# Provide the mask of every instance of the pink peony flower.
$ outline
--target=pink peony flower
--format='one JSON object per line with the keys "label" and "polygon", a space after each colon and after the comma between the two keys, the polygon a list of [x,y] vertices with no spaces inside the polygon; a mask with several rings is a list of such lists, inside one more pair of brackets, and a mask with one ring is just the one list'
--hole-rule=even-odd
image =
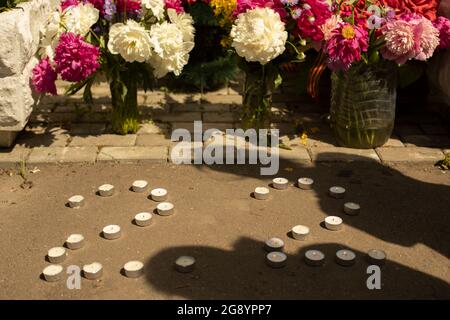
{"label": "pink peony flower", "polygon": [[141,8],[141,2],[138,0],[116,0],[116,4],[117,12],[119,13],[123,13],[126,11],[127,14],[137,14],[140,12]]}
{"label": "pink peony flower", "polygon": [[329,67],[333,70],[348,70],[354,62],[361,60],[362,53],[368,51],[368,33],[364,28],[347,23],[340,23],[338,28],[337,28],[332,31],[332,35],[330,39],[327,43],[325,49],[329,56],[329,62],[328,60]]}
{"label": "pink peony flower", "polygon": [[184,10],[183,5],[181,0],[165,0],[165,4],[167,9],[175,9],[177,13],[181,13],[185,11]]}
{"label": "pink peony flower", "polygon": [[48,57],[42,60],[33,68],[32,73],[32,83],[34,88],[36,92],[43,93],[48,93],[56,96],[57,92],[55,82],[57,78],[57,74],[54,70],[51,65]]}
{"label": "pink peony flower", "polygon": [[419,38],[420,39],[419,30],[413,25],[408,22],[401,20],[393,20],[384,25],[381,30],[385,40],[385,46],[381,50],[382,55],[385,59],[394,61],[399,64],[403,64],[417,56],[421,51]]}
{"label": "pink peony flower", "polygon": [[412,13],[399,15],[395,21],[391,19],[382,27],[381,31],[385,38],[386,44],[381,50],[382,55],[386,59],[395,61],[399,64],[403,64],[412,59],[424,61],[430,58],[440,43],[439,34],[439,30],[435,28],[430,20],[420,15]]}
{"label": "pink peony flower", "polygon": [[414,57],[418,60],[425,61],[432,57],[435,51],[438,47],[440,43],[439,30],[434,27],[432,22],[425,17],[421,17],[421,19],[418,25],[419,30],[421,31],[420,36],[420,43],[421,51],[418,56]]}
{"label": "pink peony flower", "polygon": [[237,0],[237,5],[235,11],[232,13],[236,16],[241,13],[245,12],[252,9],[258,8],[262,8],[267,7],[272,9],[279,14],[282,20],[286,19],[287,14],[284,5],[281,1],[282,0]]}
{"label": "pink peony flower", "polygon": [[332,17],[332,13],[329,6],[326,2],[319,0],[305,0],[303,5],[301,8],[301,14],[297,21],[297,25],[299,32],[300,36],[305,39],[310,39],[314,41],[320,41],[324,39],[324,35],[321,26],[325,24],[328,19]]}
{"label": "pink peony flower", "polygon": [[78,0],[63,0],[60,5],[61,7],[61,11],[63,11],[72,6],[76,6],[80,3],[79,2]]}
{"label": "pink peony flower", "polygon": [[439,31],[440,39],[440,43],[439,48],[441,49],[445,49],[449,47],[450,47],[450,20],[444,17],[438,17],[436,21],[434,23],[434,27]]}
{"label": "pink peony flower", "polygon": [[98,60],[100,53],[99,48],[85,42],[83,37],[72,33],[65,33],[61,35],[59,43],[55,49],[55,54],[54,59],[56,66],[56,71],[60,74],[63,80],[73,82],[78,82],[85,79],[97,70],[100,66]]}

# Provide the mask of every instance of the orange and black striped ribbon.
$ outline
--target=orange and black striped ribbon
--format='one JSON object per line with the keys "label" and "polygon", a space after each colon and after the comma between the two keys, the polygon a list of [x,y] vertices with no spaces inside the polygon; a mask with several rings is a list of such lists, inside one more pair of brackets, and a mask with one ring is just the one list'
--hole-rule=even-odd
{"label": "orange and black striped ribbon", "polygon": [[326,55],[321,51],[313,66],[310,70],[308,76],[307,93],[313,98],[317,98],[319,95],[319,84],[321,77],[327,66],[326,59]]}

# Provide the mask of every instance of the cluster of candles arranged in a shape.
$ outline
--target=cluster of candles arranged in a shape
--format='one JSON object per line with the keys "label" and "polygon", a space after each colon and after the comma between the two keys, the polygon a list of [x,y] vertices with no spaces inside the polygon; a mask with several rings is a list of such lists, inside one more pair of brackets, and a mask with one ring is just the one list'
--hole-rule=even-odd
{"label": "cluster of candles arranged in a shape", "polygon": [[[266,261],[268,265],[274,268],[280,268],[286,266],[287,256],[283,251],[284,245],[283,240],[275,237],[268,239],[265,243],[265,248],[268,252],[266,256]],[[352,266],[355,262],[356,256],[354,252],[348,249],[337,250],[335,257],[337,263],[343,266]],[[325,258],[325,254],[318,250],[307,250],[304,256],[305,261],[308,265],[315,266],[323,265]],[[342,229],[343,225],[343,219],[337,216],[327,216],[324,221],[325,228],[332,231],[338,231]],[[303,241],[306,240],[310,232],[309,227],[302,225],[295,225],[290,232],[292,238]],[[373,249],[369,251],[367,256],[370,263],[378,265],[382,265],[386,258],[386,254],[383,250]],[[347,215],[354,216],[358,215],[360,211],[360,205],[354,202],[346,202],[343,207],[343,210]],[[269,199],[270,189],[266,187],[257,187],[253,193],[253,197],[258,200],[265,200]],[[271,187],[278,190],[286,190],[289,186],[289,182],[286,178],[278,177],[272,180]],[[314,180],[306,177],[298,178],[297,187],[304,190],[313,190]],[[334,186],[329,189],[329,196],[336,199],[343,199],[346,192],[345,188],[338,186]]]}
{"label": "cluster of candles arranged in a shape", "polygon": [[[77,250],[82,248],[85,243],[85,239],[83,235],[79,234],[72,234],[65,240],[65,247],[55,247],[50,249],[47,254],[47,260],[52,264],[43,269],[43,275],[45,279],[50,282],[58,281],[63,273],[63,268],[60,264],[64,262],[67,256],[66,248],[72,250]],[[171,202],[166,202],[168,195],[168,191],[162,188],[152,189],[149,197],[156,202],[159,202],[156,208],[156,212],[162,216],[168,216],[174,214],[174,206]],[[101,263],[97,262],[84,265],[82,269],[84,278],[91,280],[99,279],[103,274],[103,267]],[[137,278],[143,274],[144,264],[140,261],[129,261],[123,265],[123,273],[130,278]],[[195,258],[188,256],[181,256],[175,262],[175,268],[180,272],[191,272],[195,264]],[[121,228],[117,225],[112,224],[104,227],[102,231],[103,238],[110,240],[114,240],[121,237]],[[137,226],[144,227],[150,225],[152,218],[152,214],[148,212],[140,212],[134,218],[134,222]],[[113,185],[109,184],[104,184],[99,187],[96,194],[102,197],[110,197],[114,195],[115,190]],[[81,208],[85,203],[84,197],[80,195],[75,195],[68,199],[68,207],[76,209]],[[137,180],[132,184],[131,191],[138,193],[143,193],[147,188],[148,182],[144,180]]]}

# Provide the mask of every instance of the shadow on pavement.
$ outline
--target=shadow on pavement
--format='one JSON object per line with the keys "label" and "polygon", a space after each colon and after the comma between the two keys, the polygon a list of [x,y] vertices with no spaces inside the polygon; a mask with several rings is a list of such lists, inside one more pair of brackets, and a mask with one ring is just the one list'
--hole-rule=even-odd
{"label": "shadow on pavement", "polygon": [[[280,158],[280,170],[276,176],[287,178],[290,182],[295,182],[301,177],[309,177],[315,180],[313,191],[317,197],[324,215],[337,215],[343,217],[346,224],[359,229],[381,240],[409,247],[420,243],[437,251],[448,258],[450,257],[450,217],[448,213],[450,209],[450,185],[435,184],[417,180],[407,176],[394,168],[386,166],[376,161],[352,155],[352,162],[323,162],[323,159],[334,158],[332,153],[323,153],[318,155],[314,166],[295,163]],[[195,166],[199,170],[215,170],[241,176],[257,178],[267,181],[275,176],[260,176],[260,168],[256,166],[215,165],[213,166]],[[337,211],[337,207],[343,208],[344,203],[351,201],[361,204],[361,214],[356,218],[345,216],[342,209]],[[346,188],[346,195],[344,199],[338,200],[339,206],[335,202],[329,201],[328,188],[337,185]],[[437,170],[430,163],[429,170]],[[425,180],[426,174],[421,166],[422,173]]]}
{"label": "shadow on pavement", "polygon": [[[381,290],[368,290],[366,283],[368,278],[367,269],[369,265],[363,252],[355,251],[357,258],[355,265],[348,267],[339,266],[334,259],[335,252],[343,247],[339,244],[329,243],[304,247],[296,255],[288,255],[287,265],[280,269],[271,269],[265,262],[265,253],[262,243],[249,238],[240,238],[230,252],[211,247],[201,246],[180,246],[161,251],[146,262],[146,279],[153,287],[177,298],[181,297],[191,299],[343,299],[356,298],[361,299],[422,298],[427,299],[431,298],[446,299],[450,298],[450,286],[443,281],[388,260],[381,270]],[[185,274],[177,272],[171,264],[181,255],[193,255],[196,259],[196,269],[191,273]],[[318,249],[325,253],[326,259],[325,265],[321,267],[312,267],[305,264],[303,260],[304,252],[310,249]]]}

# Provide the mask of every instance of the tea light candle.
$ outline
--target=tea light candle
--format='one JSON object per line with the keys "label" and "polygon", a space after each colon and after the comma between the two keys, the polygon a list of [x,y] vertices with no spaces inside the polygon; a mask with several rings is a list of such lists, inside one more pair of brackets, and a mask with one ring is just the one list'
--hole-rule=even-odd
{"label": "tea light candle", "polygon": [[339,199],[345,198],[344,197],[346,191],[345,188],[338,186],[334,186],[329,189],[329,195],[334,198]]}
{"label": "tea light candle", "polygon": [[132,190],[135,192],[139,193],[144,192],[148,185],[148,182],[144,180],[137,180],[133,182],[132,186]]}
{"label": "tea light candle", "polygon": [[43,273],[44,279],[49,282],[54,282],[60,280],[63,272],[63,267],[60,265],[50,265],[45,268],[44,267]]}
{"label": "tea light candle", "polygon": [[257,187],[254,192],[254,197],[259,200],[264,200],[268,199],[269,195],[269,189],[264,187]]}
{"label": "tea light candle", "polygon": [[284,241],[278,238],[274,237],[269,239],[265,242],[265,247],[266,251],[271,252],[278,251],[282,251],[284,246]]}
{"label": "tea light candle", "polygon": [[348,202],[344,204],[344,212],[348,215],[354,216],[359,214],[360,210],[360,205],[356,203],[352,202]]}
{"label": "tea light candle", "polygon": [[317,250],[309,250],[305,252],[305,263],[311,266],[319,266],[323,265],[325,260],[325,256],[321,251]]}
{"label": "tea light candle", "polygon": [[288,180],[284,178],[276,178],[272,180],[272,184],[274,188],[280,190],[284,190],[288,188]]}
{"label": "tea light candle", "polygon": [[376,249],[372,249],[368,251],[367,257],[369,261],[371,264],[380,266],[384,264],[386,260],[387,255],[386,254],[384,251]]}
{"label": "tea light candle", "polygon": [[328,230],[335,231],[341,230],[343,225],[343,221],[340,217],[334,216],[329,216],[325,218],[325,225]]}
{"label": "tea light candle", "polygon": [[310,178],[304,177],[299,179],[298,180],[298,186],[300,189],[307,190],[311,190],[314,183],[314,180]]}
{"label": "tea light candle", "polygon": [[129,261],[123,267],[125,275],[130,278],[136,278],[142,275],[143,273],[144,264],[142,262],[138,261]]}
{"label": "tea light candle", "polygon": [[113,195],[114,191],[114,186],[109,184],[103,184],[105,185],[101,185],[98,189],[98,192],[100,196],[104,197],[108,197]]}
{"label": "tea light candle", "polygon": [[79,208],[83,206],[84,204],[84,197],[80,195],[76,195],[71,197],[68,199],[69,206],[72,208]]}
{"label": "tea light candle", "polygon": [[134,219],[135,219],[135,223],[139,226],[144,227],[150,225],[152,220],[152,214],[147,212],[141,212],[136,215]]}
{"label": "tea light candle", "polygon": [[94,263],[86,265],[83,266],[82,271],[83,269],[83,274],[86,279],[93,280],[97,279],[101,277],[103,273],[103,268],[102,264],[98,263],[99,262],[94,262]]}
{"label": "tea light candle", "polygon": [[291,231],[293,238],[297,240],[306,240],[306,239],[310,232],[310,229],[306,226],[300,225],[296,225],[298,226],[294,226]]}
{"label": "tea light candle", "polygon": [[286,265],[287,255],[281,252],[271,252],[266,255],[266,260],[268,265],[273,268],[281,268],[285,266]]}
{"label": "tea light candle", "polygon": [[175,266],[178,271],[184,273],[192,272],[194,268],[195,264],[195,260],[193,257],[189,256],[180,256],[175,262]]}
{"label": "tea light candle", "polygon": [[174,212],[174,206],[172,203],[166,202],[162,202],[157,205],[157,211],[159,215],[164,216],[168,216],[173,214]]}
{"label": "tea light candle", "polygon": [[106,239],[111,240],[119,238],[121,235],[121,230],[120,226],[116,225],[108,225],[103,228],[103,237]]}
{"label": "tea light candle", "polygon": [[84,239],[83,235],[79,234],[71,234],[66,240],[66,245],[68,249],[74,250],[82,248],[84,245]]}
{"label": "tea light candle", "polygon": [[344,266],[350,266],[354,264],[355,262],[356,256],[354,252],[350,250],[346,249],[344,249],[336,252],[336,262],[341,265]]}
{"label": "tea light candle", "polygon": [[167,190],[166,190],[162,188],[158,188],[151,191],[151,196],[152,200],[159,202],[165,201],[167,198],[167,194],[168,194]]}
{"label": "tea light candle", "polygon": [[61,247],[54,247],[49,250],[47,255],[49,262],[54,263],[56,264],[61,263],[66,259],[66,252],[65,248]]}

